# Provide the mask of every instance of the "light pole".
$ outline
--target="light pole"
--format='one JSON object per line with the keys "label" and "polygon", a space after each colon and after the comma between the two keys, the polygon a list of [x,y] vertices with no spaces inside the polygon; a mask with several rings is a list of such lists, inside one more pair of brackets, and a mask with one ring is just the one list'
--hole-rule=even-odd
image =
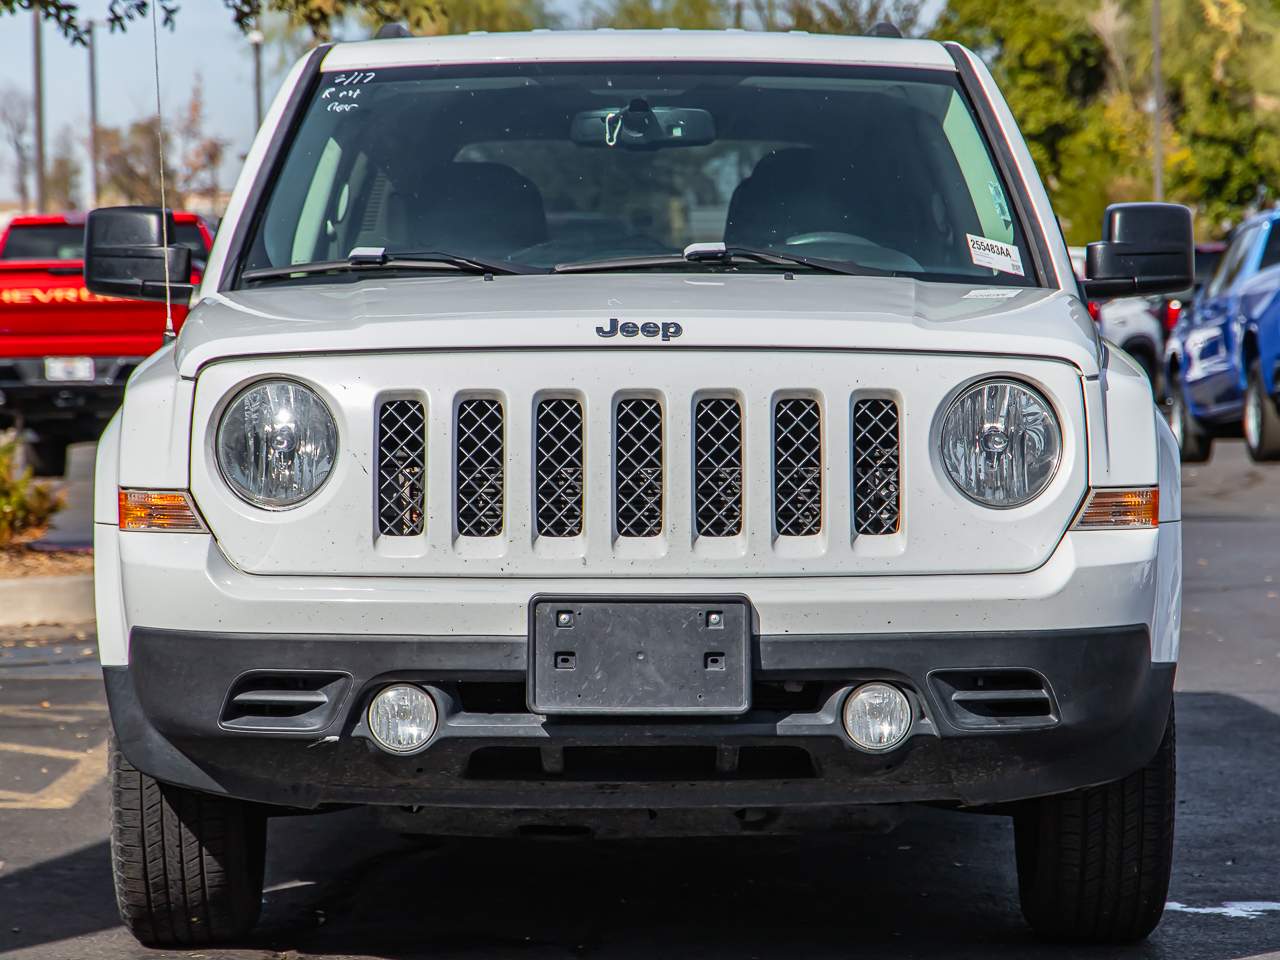
{"label": "light pole", "polygon": [[97,207],[99,202],[99,162],[98,139],[99,134],[97,92],[95,22],[91,19],[86,26],[88,49],[89,94],[89,139],[90,203],[91,207]]}
{"label": "light pole", "polygon": [[1152,143],[1153,183],[1154,199],[1161,202],[1164,198],[1163,140],[1162,32],[1160,0],[1152,0],[1151,15],[1152,61],[1152,115],[1153,137]]}
{"label": "light pole", "polygon": [[264,33],[256,28],[248,33],[248,39],[253,49],[254,71],[255,134],[262,124],[263,114],[262,91],[262,48],[264,41]]}
{"label": "light pole", "polygon": [[33,54],[35,129],[35,179],[37,212],[46,213],[46,202],[44,114],[43,65],[41,25],[41,15],[39,7],[33,7]]}

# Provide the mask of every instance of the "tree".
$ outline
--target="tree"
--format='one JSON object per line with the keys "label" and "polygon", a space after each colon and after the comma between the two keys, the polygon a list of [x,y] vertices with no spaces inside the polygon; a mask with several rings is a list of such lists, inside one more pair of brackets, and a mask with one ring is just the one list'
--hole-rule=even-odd
{"label": "tree", "polygon": [[29,210],[31,203],[30,174],[33,162],[33,144],[30,138],[31,125],[33,121],[33,107],[31,98],[22,91],[9,87],[0,93],[0,136],[13,154],[14,184],[22,210]]}
{"label": "tree", "polygon": [[801,30],[813,33],[848,35],[864,35],[878,22],[890,22],[900,28],[905,36],[914,35],[921,26],[924,3],[919,0],[785,0],[780,6],[772,0],[752,0],[757,16],[767,29]]}
{"label": "tree", "polygon": [[[175,196],[184,198],[185,204],[196,204],[204,210],[219,212],[220,198],[219,174],[229,140],[205,133],[204,85],[201,75],[197,73],[191,96],[178,121],[171,129],[177,168],[172,187]],[[171,205],[176,205],[177,201],[171,200]]]}
{"label": "tree", "polygon": [[62,126],[54,142],[52,154],[46,171],[45,184],[47,203],[52,210],[74,210],[82,204],[81,187],[82,165],[76,151],[76,140],[71,126]]}
{"label": "tree", "polygon": [[[160,164],[158,154],[158,122],[155,115],[133,123],[126,129],[103,127],[98,134],[101,171],[100,187],[103,204],[131,204],[160,205]],[[164,139],[164,172],[167,205],[178,209],[186,204],[174,164],[173,140],[166,132]]]}

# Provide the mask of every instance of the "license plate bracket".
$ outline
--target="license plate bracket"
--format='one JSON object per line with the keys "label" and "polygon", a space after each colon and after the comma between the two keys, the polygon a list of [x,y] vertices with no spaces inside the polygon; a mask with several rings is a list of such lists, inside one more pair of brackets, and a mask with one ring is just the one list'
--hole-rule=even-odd
{"label": "license plate bracket", "polygon": [[749,601],[743,596],[692,597],[676,599],[537,596],[530,602],[529,709],[540,714],[701,714],[740,715],[749,709],[752,617]]}

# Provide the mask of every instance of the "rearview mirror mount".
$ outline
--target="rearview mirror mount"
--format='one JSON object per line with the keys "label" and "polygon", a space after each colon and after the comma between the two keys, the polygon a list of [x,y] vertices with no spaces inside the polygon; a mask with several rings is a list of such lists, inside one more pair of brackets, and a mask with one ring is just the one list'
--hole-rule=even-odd
{"label": "rearview mirror mount", "polygon": [[[92,293],[125,298],[158,301],[166,300],[166,274],[168,278],[168,297],[175,301],[185,301],[194,289],[191,283],[191,249],[175,242],[176,232],[172,210],[141,206],[99,208],[90,212],[86,221],[84,272],[85,285]],[[163,245],[167,233],[169,246]]]}

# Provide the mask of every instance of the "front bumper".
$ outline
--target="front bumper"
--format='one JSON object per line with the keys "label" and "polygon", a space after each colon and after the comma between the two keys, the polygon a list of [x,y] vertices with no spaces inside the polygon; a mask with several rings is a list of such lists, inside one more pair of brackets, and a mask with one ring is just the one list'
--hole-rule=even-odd
{"label": "front bumper", "polygon": [[[135,766],[163,781],[265,803],[302,808],[353,803],[439,808],[561,810],[824,808],[861,804],[925,801],[981,806],[1046,795],[1120,778],[1143,765],[1156,751],[1170,709],[1174,664],[1151,662],[1148,627],[1140,625],[1097,629],[943,634],[761,635],[752,638],[753,707],[739,718],[550,718],[531,713],[523,705],[528,643],[524,636],[469,637],[236,634],[133,628],[129,665],[103,668],[112,718],[122,750]],[[231,687],[256,671],[298,676],[321,670],[341,681],[327,689],[331,707],[307,728],[242,729],[227,713]],[[362,735],[363,710],[378,687],[393,680],[415,681],[432,689],[442,707],[440,729],[425,751],[405,758],[384,754]],[[851,687],[871,678],[895,681],[916,700],[917,724],[904,746],[886,755],[869,755],[854,748],[840,729],[840,706]],[[1048,708],[1034,717],[972,717],[959,710],[937,671],[960,677],[992,674],[992,668],[1013,668],[1043,681]]]}

